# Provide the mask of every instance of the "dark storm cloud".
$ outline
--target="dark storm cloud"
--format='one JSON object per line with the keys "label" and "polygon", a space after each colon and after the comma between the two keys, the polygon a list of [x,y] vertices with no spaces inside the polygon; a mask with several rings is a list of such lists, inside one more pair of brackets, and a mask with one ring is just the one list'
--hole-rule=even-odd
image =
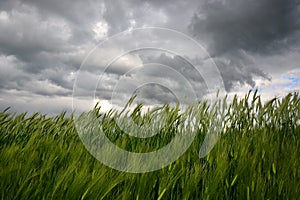
{"label": "dark storm cloud", "polygon": [[103,3],[98,1],[57,1],[37,0],[9,1],[5,0],[0,3],[0,10],[7,11],[2,14],[7,16],[8,20],[0,22],[0,52],[9,55],[14,55],[19,59],[28,63],[28,67],[24,69],[36,73],[46,68],[57,66],[61,67],[66,64],[72,67],[78,68],[88,50],[96,43],[93,29],[96,22],[102,19],[103,8]]}
{"label": "dark storm cloud", "polygon": [[[152,50],[142,50],[144,51],[132,52],[139,56],[142,62],[142,64],[130,70],[114,83],[119,85],[114,91],[116,97],[117,96],[121,99],[129,99],[133,95],[136,88],[138,88],[137,93],[143,102],[144,101],[147,105],[149,102],[156,103],[161,102],[175,103],[178,97],[182,103],[194,102],[195,98],[201,99],[207,92],[207,87],[200,73],[186,60],[183,57],[165,52],[159,52]],[[170,91],[165,90],[166,88],[170,90]],[[166,87],[165,89],[161,86]]]}
{"label": "dark storm cloud", "polygon": [[[184,58],[178,55],[169,55],[165,52],[155,56],[151,55],[140,55],[141,58],[143,62],[143,64],[152,63],[158,63],[169,67],[173,69],[178,73],[184,77],[186,81],[188,81],[193,87],[196,92],[201,96],[205,93],[206,93],[207,87],[203,78],[199,71],[190,63]],[[168,74],[162,74],[162,70],[154,71],[152,69],[151,74],[147,74],[149,75],[156,76],[168,77]]]}
{"label": "dark storm cloud", "polygon": [[1,11],[0,26],[1,31],[0,34],[0,53],[6,55],[12,55],[25,64],[22,66],[23,70],[29,73],[37,73],[44,69],[62,64],[59,60],[55,59],[55,55],[70,50],[71,45],[67,45],[71,33],[65,21],[61,19],[49,18],[43,18],[34,8],[27,6],[22,6],[6,11]]}
{"label": "dark storm cloud", "polygon": [[221,56],[214,59],[219,69],[221,74],[224,81],[224,85],[227,92],[235,88],[236,85],[248,85],[252,87],[252,88],[256,87],[256,83],[253,79],[253,77],[262,77],[268,80],[272,80],[271,79],[264,71],[254,64],[253,58],[249,55],[248,55],[243,51],[238,51],[240,52],[235,52],[235,54],[233,55],[227,54],[221,57]]}
{"label": "dark storm cloud", "polygon": [[29,10],[25,12],[15,12],[6,14],[8,18],[7,20],[3,20],[0,24],[1,33],[0,34],[0,51],[6,54],[11,55],[15,55],[21,59],[29,62],[37,58],[34,57],[40,56],[44,56],[40,53],[47,52],[57,52],[61,51],[65,48],[64,43],[67,38],[61,34],[66,34],[59,25],[53,23],[52,25],[45,21],[41,21],[37,16],[32,16]]}
{"label": "dark storm cloud", "polygon": [[[82,62],[95,45],[100,42],[108,36],[127,30],[135,28],[156,26],[173,29],[193,36],[205,46],[213,57],[220,70],[227,91],[232,90],[236,84],[255,86],[254,76],[269,78],[260,62],[272,67],[271,73],[278,71],[275,53],[286,51],[282,55],[290,55],[289,51],[299,52],[300,39],[299,28],[299,1],[293,0],[252,0],[206,0],[202,1],[194,0],[189,1],[171,0],[164,1],[154,0],[86,0],[0,0],[0,107],[13,103],[17,109],[24,109],[23,104],[34,110],[37,106],[42,109],[45,104],[49,104],[47,112],[58,111],[62,108],[69,108],[73,85],[76,78],[76,72],[80,67]],[[132,55],[126,55],[105,71],[103,81],[97,87],[95,93],[99,99],[110,100],[115,86],[123,75],[138,66],[154,63],[169,66],[185,77],[199,94],[205,93],[207,87],[201,75],[180,57],[186,55],[171,55],[157,50],[156,53],[139,51]],[[104,51],[100,51],[91,58],[81,70],[82,74],[82,88],[78,89],[79,97],[83,99],[88,94],[90,90],[94,90],[100,75],[107,63],[105,59],[121,52],[122,46],[133,46],[132,41],[119,40]],[[173,91],[182,93],[187,90],[177,79],[166,70],[162,70],[158,67],[138,72],[131,73],[132,77],[128,76],[128,84],[121,85],[117,101],[123,103],[128,91],[127,86],[139,83],[144,80],[165,82],[175,87]],[[173,97],[168,91],[156,86],[148,85],[137,92],[144,98],[154,102],[153,98],[159,102],[171,101]],[[280,68],[286,65],[290,68],[299,67],[296,54],[289,61],[283,56]],[[182,48],[181,41],[175,40],[169,35],[159,35],[160,39],[169,40],[178,45],[178,49]],[[135,42],[143,43],[145,38],[137,36]],[[146,39],[150,41],[156,39],[155,35]],[[83,108],[86,101],[80,100]],[[190,52],[193,56],[198,53]],[[274,57],[267,58],[268,54]]]}
{"label": "dark storm cloud", "polygon": [[279,42],[282,40],[291,38],[296,31],[299,31],[300,27],[300,9],[298,0],[228,0],[218,1],[204,0],[199,8],[199,11],[195,13],[190,25],[190,29],[193,35],[199,38],[206,38],[210,43],[210,50],[212,53],[217,55],[229,51],[240,49],[256,52],[266,53],[270,53],[283,47],[287,47],[290,43]]}
{"label": "dark storm cloud", "polygon": [[142,87],[143,88],[138,88],[135,92],[138,98],[137,100],[139,103],[139,99],[141,99],[140,102],[141,102],[145,105],[153,105],[153,103],[158,104],[164,104],[173,102],[174,103],[178,102],[178,100],[175,94],[167,88],[165,88],[162,86],[153,84],[149,84]]}
{"label": "dark storm cloud", "polygon": [[0,50],[1,60],[5,64],[1,66],[1,87],[7,90],[28,91],[34,94],[49,96],[68,96],[72,94],[73,78],[71,78],[71,73],[78,69],[83,58],[80,46],[72,43],[71,39],[74,34],[73,27],[66,17],[56,15],[48,9],[47,13],[39,5],[31,4],[34,2],[20,1],[1,1],[0,18]]}
{"label": "dark storm cloud", "polygon": [[[222,0],[218,1],[204,0],[198,10],[190,22],[189,29],[194,36],[200,40],[205,41],[209,51],[216,61],[223,77],[225,85],[227,91],[232,90],[237,83],[242,85],[245,84],[255,87],[254,77],[261,77],[271,80],[254,58],[249,60],[249,55],[270,55],[282,52],[291,51],[293,46],[299,44],[300,39],[299,35],[300,25],[300,9],[298,0]],[[273,69],[276,70],[276,65]]]}

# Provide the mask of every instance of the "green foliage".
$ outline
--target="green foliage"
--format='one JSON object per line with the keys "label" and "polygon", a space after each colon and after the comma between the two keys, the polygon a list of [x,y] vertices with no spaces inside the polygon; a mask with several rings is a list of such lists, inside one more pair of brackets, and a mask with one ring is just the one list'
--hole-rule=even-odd
{"label": "green foliage", "polygon": [[[55,117],[47,117],[38,113],[29,116],[25,113],[17,115],[9,113],[7,109],[0,114],[0,199],[7,199],[297,199],[300,195],[300,98],[298,93],[290,94],[281,99],[275,98],[264,104],[256,93],[249,93],[243,98],[235,97],[230,104],[225,98],[210,106],[207,102],[200,102],[190,106],[184,113],[180,112],[178,107],[172,108],[167,105],[142,113],[142,105],[138,105],[131,113],[119,113],[111,111],[102,115],[98,106],[91,112],[96,112],[98,117],[102,116],[101,124],[105,133],[110,140],[123,149],[136,152],[147,152],[156,150],[167,144],[177,133],[184,116],[194,120],[184,131],[196,131],[197,135],[191,146],[184,155],[170,165],[158,171],[140,174],[131,174],[117,171],[105,166],[91,156],[82,143],[77,133],[72,116],[67,117],[65,112]],[[124,117],[122,122],[126,124],[126,119],[130,118],[139,126],[152,125],[160,132],[151,138],[137,138],[129,135],[118,127],[113,117]],[[220,138],[216,145],[206,157],[199,159],[198,155],[200,147],[205,136],[215,122],[221,124]],[[133,102],[132,98],[127,106]]]}

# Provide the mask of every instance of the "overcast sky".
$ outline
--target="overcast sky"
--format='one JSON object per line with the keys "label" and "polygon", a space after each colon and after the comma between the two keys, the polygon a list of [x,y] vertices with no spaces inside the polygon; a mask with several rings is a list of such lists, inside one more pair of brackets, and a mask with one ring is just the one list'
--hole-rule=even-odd
{"label": "overcast sky", "polygon": [[[72,111],[72,95],[75,99],[75,110],[82,111],[90,108],[99,100],[104,109],[108,109],[112,106],[122,106],[132,94],[137,94],[139,99],[148,105],[170,102],[183,99],[188,103],[205,96],[213,85],[223,86],[226,93],[242,95],[255,87],[266,99],[275,96],[282,96],[291,91],[299,91],[300,87],[300,0],[192,0],[188,1],[176,0],[84,0],[0,0],[0,110],[10,106],[12,111],[39,111],[45,114],[56,114],[63,110]],[[190,44],[190,40],[185,40],[186,35],[200,44],[202,50],[198,50]],[[160,27],[164,29],[133,32],[137,28],[146,28],[148,27]],[[109,37],[125,31],[127,32],[114,38]],[[149,46],[157,48],[142,49]],[[98,45],[104,42],[104,46]]]}

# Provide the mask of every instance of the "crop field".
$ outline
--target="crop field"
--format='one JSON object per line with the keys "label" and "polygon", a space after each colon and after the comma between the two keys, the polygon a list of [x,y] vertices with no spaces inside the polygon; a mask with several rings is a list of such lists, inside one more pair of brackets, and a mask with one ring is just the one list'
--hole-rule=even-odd
{"label": "crop field", "polygon": [[[141,153],[157,150],[169,143],[182,126],[182,118],[186,113],[194,121],[184,126],[184,134],[194,131],[196,135],[191,145],[184,154],[168,166],[152,172],[142,173],[128,173],[109,168],[96,159],[87,151],[78,134],[74,121],[74,116],[66,116],[66,112],[54,117],[49,117],[36,113],[32,115],[10,113],[9,109],[0,112],[0,199],[7,199],[165,199],[299,199],[300,195],[300,97],[298,93],[292,93],[282,98],[275,98],[263,103],[257,93],[250,92],[242,98],[236,97],[231,101],[224,99],[212,105],[206,102],[199,102],[189,107],[185,113],[179,112],[178,107],[162,106],[154,112],[148,112],[144,114],[140,112],[142,105],[138,105],[133,112],[122,116],[115,112],[102,113],[98,105],[92,112],[101,118],[101,126],[107,137],[116,145],[128,151]],[[121,121],[125,124],[129,116],[139,125],[149,124],[155,127],[161,127],[160,118],[165,122],[158,135],[148,138],[138,138],[130,136],[120,129],[115,122],[114,117],[125,117]],[[213,149],[203,158],[199,158],[199,149],[208,131],[212,121],[216,120],[221,112],[222,117],[219,139]]]}

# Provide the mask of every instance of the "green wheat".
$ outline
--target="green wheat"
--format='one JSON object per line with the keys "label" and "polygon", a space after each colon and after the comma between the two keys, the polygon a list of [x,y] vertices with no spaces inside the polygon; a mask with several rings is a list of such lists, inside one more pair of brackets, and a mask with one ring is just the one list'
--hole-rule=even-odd
{"label": "green wheat", "polygon": [[[177,134],[183,119],[187,116],[195,120],[184,131],[197,131],[196,138],[186,153],[170,165],[158,171],[141,174],[131,174],[117,171],[105,166],[88,153],[77,134],[72,115],[67,117],[65,112],[55,117],[47,117],[38,113],[29,116],[25,113],[21,114],[11,114],[8,109],[0,113],[0,199],[157,199],[297,199],[300,195],[300,97],[297,93],[289,94],[282,99],[275,98],[264,104],[256,93],[249,93],[243,98],[235,97],[229,104],[226,99],[218,101],[215,105],[211,105],[206,102],[199,102],[190,106],[188,111],[184,113],[179,112],[178,107],[173,108],[167,105],[145,113],[140,112],[141,104],[131,113],[125,114],[139,125],[153,124],[160,132],[153,137],[144,139],[135,138],[118,128],[113,117],[122,117],[119,113],[112,111],[102,114],[98,105],[92,110],[102,119],[101,124],[108,138],[117,145],[129,151],[140,152],[154,151],[165,145]],[[206,157],[199,159],[198,155],[201,144],[213,121],[217,120],[219,112],[223,117],[221,122],[220,137],[216,145]],[[164,125],[158,122],[164,117]]]}

